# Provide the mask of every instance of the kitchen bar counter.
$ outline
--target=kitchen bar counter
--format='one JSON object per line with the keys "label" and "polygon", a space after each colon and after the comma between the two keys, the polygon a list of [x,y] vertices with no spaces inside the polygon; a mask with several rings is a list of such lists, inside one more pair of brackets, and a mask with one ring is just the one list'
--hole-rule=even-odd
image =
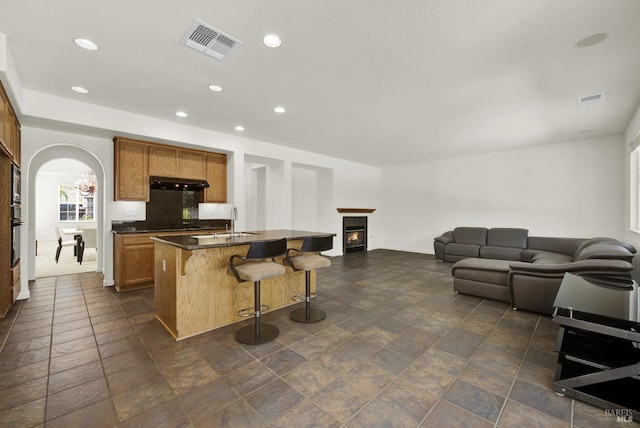
{"label": "kitchen bar counter", "polygon": [[335,236],[335,234],[292,230],[266,230],[262,231],[240,232],[233,234],[227,231],[217,231],[210,234],[192,235],[163,236],[151,238],[152,240],[170,245],[186,250],[195,250],[208,248],[236,246],[249,244],[254,241],[274,240],[284,238],[288,240],[299,240],[308,237],[316,237]]}
{"label": "kitchen bar counter", "polygon": [[[154,245],[155,307],[157,318],[177,341],[246,319],[237,316],[238,310],[254,306],[253,282],[238,283],[228,268],[231,255],[246,255],[251,241],[257,241],[287,238],[288,248],[299,248],[304,238],[310,236],[335,236],[335,234],[292,230],[268,230],[264,231],[245,232],[240,236],[225,234],[203,238],[195,238],[190,235],[167,236],[153,237]],[[297,294],[304,293],[305,283],[305,272],[295,272],[287,266],[285,275],[261,281],[261,301],[273,310],[297,303],[290,298]],[[311,271],[312,291],[315,291],[315,271]]]}

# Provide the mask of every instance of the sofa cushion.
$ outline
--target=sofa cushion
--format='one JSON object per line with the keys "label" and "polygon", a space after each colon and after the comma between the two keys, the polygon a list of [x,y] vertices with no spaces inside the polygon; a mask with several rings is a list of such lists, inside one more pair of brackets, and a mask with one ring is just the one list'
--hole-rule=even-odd
{"label": "sofa cushion", "polygon": [[488,259],[476,259],[470,258],[456,262],[452,267],[452,277],[457,278],[476,281],[477,282],[495,284],[507,286],[508,282],[508,277],[512,261]]}
{"label": "sofa cushion", "polygon": [[479,251],[481,246],[472,244],[463,244],[455,242],[447,244],[446,249],[447,254],[450,255],[470,257],[479,257]]}
{"label": "sofa cushion", "polygon": [[530,262],[533,264],[544,264],[548,265],[555,264],[561,264],[568,263],[557,259],[549,258],[550,259],[542,258],[535,259],[537,260]]}
{"label": "sofa cushion", "polygon": [[544,251],[535,251],[532,255],[527,261],[534,263],[567,263],[573,261],[573,258],[569,255]]}
{"label": "sofa cushion", "polygon": [[533,237],[531,235],[528,239],[528,249],[535,250],[539,250],[563,254],[571,256],[575,255],[576,249],[587,239],[577,238],[555,237]]}
{"label": "sofa cushion", "polygon": [[574,258],[575,261],[591,259],[605,259],[609,260],[611,259],[624,260],[631,263],[633,258],[633,254],[623,247],[618,245],[605,243],[596,243],[581,249],[579,253]]}
{"label": "sofa cushion", "polygon": [[486,245],[487,236],[488,228],[468,227],[458,227],[453,230],[453,234],[454,242],[460,244],[472,244],[480,246]]}
{"label": "sofa cushion", "polygon": [[512,228],[491,228],[487,234],[487,246],[520,248],[523,249],[527,248],[528,240],[528,229]]}
{"label": "sofa cushion", "polygon": [[480,257],[488,259],[513,260],[521,261],[521,255],[523,250],[520,248],[516,248],[497,246],[485,246],[480,248]]}

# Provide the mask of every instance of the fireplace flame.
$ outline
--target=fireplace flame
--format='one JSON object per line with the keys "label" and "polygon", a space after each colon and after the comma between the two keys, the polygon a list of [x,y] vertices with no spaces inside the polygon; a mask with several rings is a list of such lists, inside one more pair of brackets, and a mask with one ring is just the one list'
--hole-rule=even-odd
{"label": "fireplace flame", "polygon": [[358,241],[359,239],[358,232],[352,232],[348,234],[347,238],[347,242],[351,242]]}

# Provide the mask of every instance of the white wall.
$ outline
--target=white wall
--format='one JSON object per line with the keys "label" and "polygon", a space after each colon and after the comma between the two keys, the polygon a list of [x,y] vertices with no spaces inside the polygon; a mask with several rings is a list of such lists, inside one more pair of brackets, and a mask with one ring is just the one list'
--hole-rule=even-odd
{"label": "white wall", "polygon": [[580,237],[607,236],[625,239],[625,213],[624,145],[622,136],[614,136],[508,151],[382,169],[383,216],[384,231],[380,247],[433,254],[433,238],[457,226],[510,227],[528,228],[531,236],[559,236]]}
{"label": "white wall", "polygon": [[292,228],[295,230],[318,230],[318,172],[312,169],[306,168],[294,167],[292,173],[292,199],[295,201],[292,207]]}
{"label": "white wall", "polygon": [[[639,106],[627,128],[624,135],[625,157],[624,167],[625,177],[625,195],[627,196],[625,207],[625,225],[627,228],[625,236],[625,240],[633,245],[640,250],[640,230],[638,230],[637,217],[634,221],[630,216],[638,216],[640,207],[638,206],[640,199],[638,193],[640,189],[638,182],[632,183],[635,177],[632,177],[630,167],[630,157],[631,149],[629,145],[634,142],[637,138],[640,138],[640,106]],[[634,228],[632,231],[632,224]]]}

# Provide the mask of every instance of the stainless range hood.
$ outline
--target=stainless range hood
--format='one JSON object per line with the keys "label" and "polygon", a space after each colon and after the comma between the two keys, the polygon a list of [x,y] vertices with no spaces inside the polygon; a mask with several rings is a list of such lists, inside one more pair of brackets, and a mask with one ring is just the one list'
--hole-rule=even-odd
{"label": "stainless range hood", "polygon": [[205,180],[188,179],[182,178],[169,177],[151,176],[149,181],[151,189],[172,190],[183,191],[187,190],[192,191],[198,191],[210,187],[209,183]]}

